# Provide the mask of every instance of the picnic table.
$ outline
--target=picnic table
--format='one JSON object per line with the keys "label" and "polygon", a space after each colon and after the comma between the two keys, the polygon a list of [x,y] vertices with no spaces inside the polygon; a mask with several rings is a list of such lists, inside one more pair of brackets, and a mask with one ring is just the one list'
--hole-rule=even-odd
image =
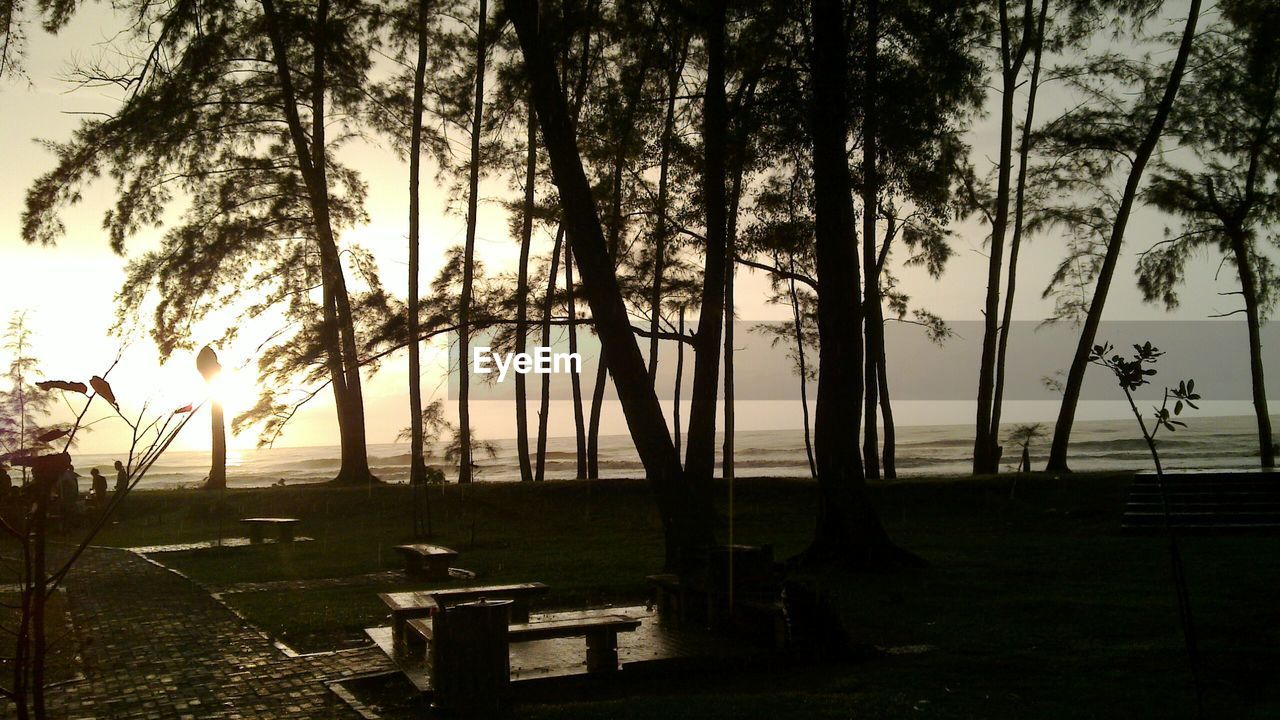
{"label": "picnic table", "polygon": [[276,528],[277,537],[280,542],[292,542],[294,538],[294,527],[301,521],[296,518],[272,517],[256,517],[252,518],[243,518],[239,521],[248,527],[251,544],[261,544],[263,540],[263,529],[268,526]]}
{"label": "picnic table", "polygon": [[392,621],[393,652],[413,657],[420,654],[423,648],[418,637],[407,633],[407,625],[410,620],[432,616],[442,608],[483,599],[498,599],[511,600],[510,620],[514,622],[527,622],[529,615],[529,602],[532,597],[545,594],[550,588],[542,582],[464,587],[402,592],[378,593],[379,597],[389,609]]}
{"label": "picnic table", "polygon": [[449,578],[449,565],[457,559],[459,552],[446,547],[430,544],[407,544],[395,546],[393,549],[405,559],[406,573],[410,578],[432,580],[445,580]]}

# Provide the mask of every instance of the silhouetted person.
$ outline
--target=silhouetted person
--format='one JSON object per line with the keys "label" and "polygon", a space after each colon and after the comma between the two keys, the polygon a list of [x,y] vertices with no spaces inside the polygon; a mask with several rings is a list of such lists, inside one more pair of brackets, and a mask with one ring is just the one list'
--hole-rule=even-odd
{"label": "silhouetted person", "polygon": [[107,480],[96,467],[91,470],[92,485],[91,483],[90,501],[97,503],[105,501],[107,494]]}
{"label": "silhouetted person", "polygon": [[121,461],[116,460],[113,465],[117,471],[115,489],[115,493],[119,494],[128,489],[128,474],[124,466]]}
{"label": "silhouetted person", "polygon": [[72,515],[76,512],[76,505],[79,499],[78,477],[72,466],[68,466],[59,477],[59,504],[62,509],[64,517]]}
{"label": "silhouetted person", "polygon": [[7,499],[10,495],[12,491],[12,480],[8,472],[8,467],[4,465],[0,464],[0,499]]}

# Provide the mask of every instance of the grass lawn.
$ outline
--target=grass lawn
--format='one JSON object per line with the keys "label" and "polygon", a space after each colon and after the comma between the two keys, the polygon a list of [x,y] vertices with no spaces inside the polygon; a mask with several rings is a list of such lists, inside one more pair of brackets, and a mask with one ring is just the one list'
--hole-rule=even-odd
{"label": "grass lawn", "polygon": [[[813,574],[809,578],[834,604],[854,641],[886,648],[926,646],[920,653],[888,655],[852,664],[791,668],[743,676],[675,678],[621,695],[525,706],[520,715],[541,718],[813,717],[1126,718],[1193,717],[1194,710],[1163,539],[1117,533],[1126,474],[1021,478],[1012,501],[1007,478],[915,480],[877,486],[872,491],[893,537],[931,562],[927,569],[887,575]],[[478,573],[477,583],[544,581],[552,587],[548,608],[643,599],[643,577],[660,567],[662,549],[653,504],[642,481],[602,481],[433,488],[434,541],[462,551],[458,564]],[[410,539],[409,491],[403,487],[351,489],[316,486],[230,491],[220,498],[196,491],[138,493],[129,499],[122,521],[100,537],[103,544],[130,546],[194,541],[243,534],[235,519],[255,514],[302,517],[300,532],[315,542],[173,553],[152,556],[212,588],[247,582],[356,576],[399,566],[390,546]],[[1187,571],[1205,662],[1209,718],[1280,718],[1280,537],[1186,538]],[[370,582],[349,587],[230,594],[226,599],[260,627],[301,651],[330,649],[361,641],[361,628],[384,621],[377,591],[426,587],[422,584]],[[735,495],[734,541],[773,544],[780,558],[802,549],[813,523],[814,486],[799,480],[739,479]]]}

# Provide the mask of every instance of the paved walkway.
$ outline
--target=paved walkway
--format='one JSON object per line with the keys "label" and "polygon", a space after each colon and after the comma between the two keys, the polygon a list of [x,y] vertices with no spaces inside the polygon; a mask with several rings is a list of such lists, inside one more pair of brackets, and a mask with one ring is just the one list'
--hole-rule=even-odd
{"label": "paved walkway", "polygon": [[191,581],[130,552],[101,549],[88,552],[69,576],[68,597],[72,618],[81,647],[84,679],[51,689],[48,694],[53,717],[142,719],[159,718],[360,718],[326,686],[329,681],[391,668],[383,653],[372,647],[292,657]]}

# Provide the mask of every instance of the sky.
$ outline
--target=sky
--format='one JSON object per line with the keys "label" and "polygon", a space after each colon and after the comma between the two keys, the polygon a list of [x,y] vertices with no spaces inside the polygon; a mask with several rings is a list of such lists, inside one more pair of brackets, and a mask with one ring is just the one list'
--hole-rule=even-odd
{"label": "sky", "polygon": [[[57,38],[30,28],[26,78],[0,83],[0,156],[3,160],[4,192],[0,192],[0,265],[3,269],[0,320],[25,309],[35,329],[35,348],[46,378],[85,379],[107,368],[122,349],[122,339],[108,334],[116,319],[112,299],[122,283],[126,261],[154,246],[158,232],[144,233],[130,242],[123,258],[110,251],[100,220],[111,199],[106,182],[86,189],[84,202],[63,214],[68,234],[53,248],[25,246],[19,234],[25,189],[54,163],[52,154],[37,141],[69,138],[83,112],[110,112],[116,100],[107,90],[78,88],[66,80],[71,64],[93,58],[120,25],[109,4],[89,4]],[[386,286],[402,297],[407,280],[407,168],[387,148],[366,144],[343,152],[369,182],[368,224],[348,231],[342,240],[358,242],[373,252]],[[1215,278],[1219,259],[1207,256],[1195,259],[1181,309],[1174,313],[1143,303],[1132,279],[1136,253],[1160,239],[1169,219],[1143,208],[1132,219],[1120,270],[1107,305],[1110,320],[1200,320],[1236,307],[1219,293],[1233,290],[1234,274],[1228,269]],[[985,228],[972,219],[954,224],[956,254],[939,282],[909,267],[895,271],[915,303],[951,321],[980,321],[986,280]],[[190,352],[180,352],[162,365],[149,339],[129,340],[110,379],[126,408],[149,400],[155,408],[178,407],[207,394]],[[408,422],[406,357],[398,355],[366,383],[365,396],[369,443],[391,442]],[[1049,315],[1053,305],[1039,297],[1061,255],[1062,239],[1046,234],[1023,248],[1015,318],[1027,322],[1026,342],[1035,343],[1034,324]],[[423,194],[423,283],[434,276],[445,248],[463,242],[463,213],[449,206],[446,189],[427,181]],[[518,250],[498,202],[511,192],[501,178],[483,184],[477,243],[477,255],[494,271],[512,267]],[[251,351],[273,328],[246,327],[242,341],[221,351],[227,371],[220,392],[230,417],[252,404],[255,394]],[[973,386],[979,338],[961,335],[949,352],[966,361],[924,360],[927,351],[904,353],[890,364],[952,378],[960,387]],[[278,446],[329,445],[337,440],[331,398],[326,393],[301,411]],[[903,400],[896,412],[899,423],[971,423],[973,404],[959,398]],[[738,405],[737,426],[745,431],[800,427],[800,408],[795,401],[749,400]],[[769,284],[761,274],[738,271],[738,316],[743,322],[786,319],[788,309],[765,304]],[[500,438],[515,434],[510,401],[476,402],[472,415],[481,437]],[[989,167],[997,145],[997,124],[990,111],[970,132],[974,163]],[[80,445],[87,452],[113,452],[128,438],[122,423],[105,420]],[[424,395],[446,398],[444,347],[436,346],[427,350]],[[1055,403],[1041,397],[1011,403],[1005,417],[1012,422],[1052,419]],[[1060,88],[1048,85],[1041,93],[1042,119],[1073,100]],[[551,410],[551,435],[572,433],[572,412],[559,400]],[[609,402],[601,428],[605,434],[626,432],[617,404]],[[1120,409],[1109,403],[1085,403],[1080,417],[1116,417]],[[174,447],[186,449],[208,448],[208,434],[187,430]],[[1248,412],[1246,403],[1234,401],[1208,406],[1224,414]],[[231,439],[232,447],[253,447],[257,435],[249,431]],[[542,236],[534,252],[547,250],[551,238]],[[209,341],[216,337],[216,318],[209,320]],[[660,361],[668,368],[673,351]]]}

